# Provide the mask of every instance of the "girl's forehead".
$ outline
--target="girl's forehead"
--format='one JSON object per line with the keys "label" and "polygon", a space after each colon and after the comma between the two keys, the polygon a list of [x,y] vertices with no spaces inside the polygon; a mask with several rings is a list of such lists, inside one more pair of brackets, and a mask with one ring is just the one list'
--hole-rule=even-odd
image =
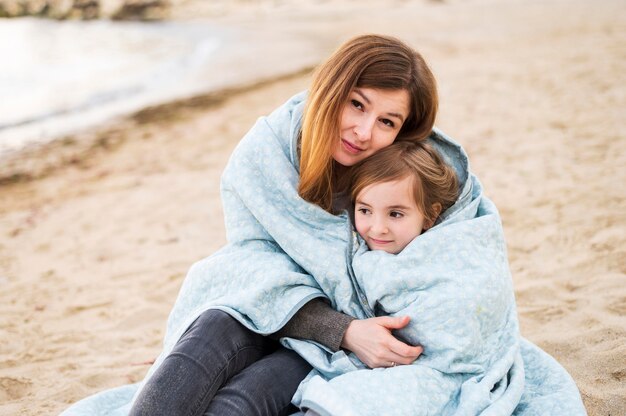
{"label": "girl's forehead", "polygon": [[411,205],[415,205],[413,187],[414,181],[410,174],[401,178],[384,181],[380,181],[372,183],[364,187],[357,195],[356,202],[364,202],[371,204],[382,205],[400,203],[404,205],[411,203]]}
{"label": "girl's forehead", "polygon": [[372,180],[365,186],[360,190],[359,195],[367,190],[371,190],[376,188],[381,189],[402,189],[406,187],[411,187],[414,183],[414,179],[412,174],[406,173],[404,175]]}

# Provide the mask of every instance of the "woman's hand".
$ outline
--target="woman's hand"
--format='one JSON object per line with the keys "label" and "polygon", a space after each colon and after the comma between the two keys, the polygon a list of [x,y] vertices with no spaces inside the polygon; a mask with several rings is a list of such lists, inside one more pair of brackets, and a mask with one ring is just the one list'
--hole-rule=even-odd
{"label": "woman's hand", "polygon": [[341,347],[355,353],[358,358],[370,368],[387,367],[404,364],[410,364],[417,359],[424,349],[420,346],[410,346],[400,341],[393,336],[391,330],[405,327],[411,319],[407,316],[401,317],[390,317],[386,316],[353,321],[349,324],[342,341]]}

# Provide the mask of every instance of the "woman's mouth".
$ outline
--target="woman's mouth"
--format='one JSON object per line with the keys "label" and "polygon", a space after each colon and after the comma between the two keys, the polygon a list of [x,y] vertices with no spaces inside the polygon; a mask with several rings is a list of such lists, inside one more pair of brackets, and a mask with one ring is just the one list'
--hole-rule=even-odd
{"label": "woman's mouth", "polygon": [[362,149],[343,139],[341,139],[342,144],[345,150],[350,153],[353,154],[357,154],[363,151],[365,149]]}

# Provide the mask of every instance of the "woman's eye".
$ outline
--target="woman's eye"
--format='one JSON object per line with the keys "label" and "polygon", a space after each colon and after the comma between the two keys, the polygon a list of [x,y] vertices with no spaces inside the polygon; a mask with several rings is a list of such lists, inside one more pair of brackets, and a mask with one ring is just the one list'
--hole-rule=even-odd
{"label": "woman's eye", "polygon": [[363,107],[362,103],[357,100],[353,99],[352,98],[351,103],[355,108],[362,110],[363,108]]}
{"label": "woman's eye", "polygon": [[365,208],[359,208],[357,211],[360,213],[365,215],[369,213],[369,209]]}
{"label": "woman's eye", "polygon": [[386,125],[392,128],[396,126],[395,125],[394,122],[388,119],[382,119],[381,122]]}
{"label": "woman's eye", "polygon": [[400,218],[404,216],[401,212],[393,211],[390,214],[390,215],[392,218]]}

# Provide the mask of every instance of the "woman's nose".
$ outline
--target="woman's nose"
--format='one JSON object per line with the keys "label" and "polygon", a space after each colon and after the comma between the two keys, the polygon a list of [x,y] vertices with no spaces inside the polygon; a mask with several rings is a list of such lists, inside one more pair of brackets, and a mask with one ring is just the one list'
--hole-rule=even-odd
{"label": "woman's nose", "polygon": [[356,136],[359,141],[366,141],[371,139],[373,127],[374,127],[374,121],[367,118],[363,118],[356,124],[353,130]]}

